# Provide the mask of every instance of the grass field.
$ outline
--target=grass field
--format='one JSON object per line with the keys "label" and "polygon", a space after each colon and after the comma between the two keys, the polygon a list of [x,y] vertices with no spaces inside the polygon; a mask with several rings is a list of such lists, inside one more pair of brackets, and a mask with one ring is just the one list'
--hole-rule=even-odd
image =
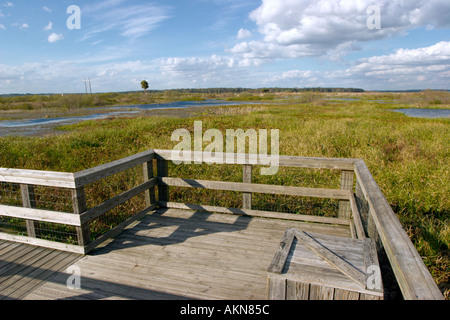
{"label": "grass field", "polygon": [[[38,137],[0,137],[0,166],[5,167],[75,172],[149,149],[172,149],[177,143],[170,140],[173,131],[182,128],[193,130],[194,121],[203,120],[203,130],[218,129],[223,132],[227,129],[280,129],[280,155],[359,158],[364,160],[445,296],[450,298],[450,260],[449,256],[450,230],[449,224],[450,202],[450,120],[411,118],[391,110],[395,108],[423,107],[428,108],[450,108],[450,93],[426,91],[418,93],[375,93],[317,94],[269,93],[256,96],[244,93],[235,95],[195,95],[177,96],[176,99],[196,99],[215,98],[253,101],[251,105],[195,109],[188,117],[177,117],[177,111],[158,117],[143,114],[137,117],[85,122],[61,128],[67,134]],[[146,103],[171,100],[161,94],[149,93],[127,97],[120,96],[90,97],[99,100],[92,105],[110,105],[134,100]],[[46,104],[41,101],[19,101],[0,104],[0,108],[7,109],[14,104],[15,108],[25,112],[27,103],[33,108],[71,108],[58,103],[55,98]],[[78,108],[88,101],[72,106]],[[260,99],[263,104],[253,104]]]}

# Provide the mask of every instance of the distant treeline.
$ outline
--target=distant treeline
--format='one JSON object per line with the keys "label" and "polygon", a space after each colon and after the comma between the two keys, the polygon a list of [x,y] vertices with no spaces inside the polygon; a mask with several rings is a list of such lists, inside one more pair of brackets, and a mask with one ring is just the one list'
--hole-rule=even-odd
{"label": "distant treeline", "polygon": [[[323,87],[301,88],[286,88],[273,87],[269,88],[205,88],[201,88],[197,89],[193,88],[171,89],[161,90],[147,90],[147,92],[151,92],[155,93],[162,92],[190,93],[241,93],[245,92],[252,93],[265,93],[288,92],[353,92],[365,92],[365,90],[357,88],[329,88]],[[15,93],[16,94],[4,94],[0,95],[0,97],[31,96],[35,94],[19,94]],[[140,91],[128,91],[124,92],[119,92],[124,94],[131,93],[135,93]],[[49,93],[36,94],[37,95],[53,95],[55,94]]]}
{"label": "distant treeline", "polygon": [[[289,88],[272,87],[268,88],[206,88],[200,88],[198,89],[192,88],[177,89],[161,90],[163,91],[183,93],[242,93],[246,92],[251,93],[265,93],[288,92],[351,92],[365,92],[365,90],[358,88],[324,88],[320,87],[304,88]],[[149,92],[161,92],[158,90],[146,90]]]}
{"label": "distant treeline", "polygon": [[319,87],[311,88],[283,88],[276,87],[272,88],[260,88],[256,89],[246,88],[216,88],[194,89],[174,89],[174,91],[179,91],[183,93],[230,93],[228,92],[237,93],[247,92],[252,93],[265,93],[288,92],[364,92],[364,89],[352,88],[323,88]]}

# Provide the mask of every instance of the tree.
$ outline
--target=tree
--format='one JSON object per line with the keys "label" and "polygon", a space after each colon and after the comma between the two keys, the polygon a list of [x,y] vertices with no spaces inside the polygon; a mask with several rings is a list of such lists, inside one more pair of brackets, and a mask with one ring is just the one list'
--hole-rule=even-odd
{"label": "tree", "polygon": [[149,85],[147,81],[145,80],[144,79],[141,83],[142,89],[143,87],[144,92],[146,92],[146,91],[149,87]]}

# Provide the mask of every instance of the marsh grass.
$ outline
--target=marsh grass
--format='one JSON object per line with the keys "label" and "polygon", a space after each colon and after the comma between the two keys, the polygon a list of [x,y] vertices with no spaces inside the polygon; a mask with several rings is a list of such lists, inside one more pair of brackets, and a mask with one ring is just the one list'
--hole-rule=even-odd
{"label": "marsh grass", "polygon": [[[218,129],[225,133],[225,129],[280,129],[280,154],[300,156],[356,158],[364,160],[445,296],[449,298],[450,263],[449,254],[450,232],[449,222],[450,200],[450,165],[450,119],[427,119],[411,118],[391,110],[397,108],[400,104],[378,103],[373,98],[361,101],[346,101],[330,104],[291,98],[290,103],[278,104],[207,109],[189,118],[163,117],[143,117],[89,121],[61,128],[68,134],[36,138],[24,137],[5,137],[0,139],[0,167],[76,172],[153,148],[162,149],[172,149],[177,143],[170,140],[172,132],[177,129],[186,128],[193,134],[194,120],[203,120],[203,130]],[[255,182],[288,185],[333,188],[339,186],[339,174],[332,171],[289,169],[282,168],[276,176],[254,176]],[[254,208],[267,208],[296,213],[334,216],[338,207],[336,202],[254,195]],[[203,165],[181,166],[171,165],[169,172],[171,176],[211,180],[242,181],[242,168]],[[201,190],[183,190],[174,188],[170,195],[181,201],[229,206],[240,205],[242,200],[240,196],[226,192],[220,193]],[[110,183],[105,183],[88,190],[94,204],[108,198],[112,193]],[[137,169],[129,173],[125,183],[119,184],[125,177],[113,178],[117,190],[129,188],[138,182],[141,172]],[[407,107],[416,98],[415,93],[405,97],[400,105]],[[441,102],[438,107],[449,108],[446,94],[436,96]],[[97,232],[110,228],[111,224],[99,222]],[[131,205],[137,211],[140,205],[139,201]],[[385,94],[391,98],[398,99],[399,95]]]}

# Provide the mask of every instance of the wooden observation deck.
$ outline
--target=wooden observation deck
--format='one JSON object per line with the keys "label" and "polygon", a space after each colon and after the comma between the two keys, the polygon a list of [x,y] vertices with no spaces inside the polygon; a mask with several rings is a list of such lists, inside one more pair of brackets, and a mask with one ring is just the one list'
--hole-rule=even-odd
{"label": "wooden observation deck", "polygon": [[[237,154],[232,155],[220,154],[224,160],[220,166],[233,166],[232,172],[241,167],[241,181],[200,179],[195,175],[185,179],[170,174],[179,174],[179,170],[169,170],[173,152],[166,150],[151,150],[78,173],[63,173],[10,169],[0,169],[0,265],[0,299],[188,299],[259,300],[267,298],[268,270],[286,230],[291,228],[312,233],[356,239],[372,238],[375,242],[383,278],[384,298],[423,299],[443,299],[442,295],[417,252],[363,161],[356,159],[338,159],[279,156],[279,167],[338,172],[338,188],[322,188],[255,182],[254,168],[265,164],[258,160],[251,162],[249,155]],[[330,200],[335,203],[336,214],[304,214],[300,212],[291,213],[264,209],[255,204],[257,194],[281,197],[301,198]],[[233,194],[206,204],[172,200],[185,189],[211,192],[200,199],[210,199],[220,192]],[[91,194],[100,194],[113,182],[121,186],[115,194],[107,198],[90,199]],[[214,167],[218,158],[202,152],[202,161]],[[140,177],[131,187],[121,182],[123,171],[125,176]],[[69,287],[74,275],[80,275],[80,288]],[[199,155],[193,152],[187,155],[193,160]],[[236,193],[240,198],[240,206],[235,205]],[[194,193],[189,198],[198,200],[198,195]]]}

